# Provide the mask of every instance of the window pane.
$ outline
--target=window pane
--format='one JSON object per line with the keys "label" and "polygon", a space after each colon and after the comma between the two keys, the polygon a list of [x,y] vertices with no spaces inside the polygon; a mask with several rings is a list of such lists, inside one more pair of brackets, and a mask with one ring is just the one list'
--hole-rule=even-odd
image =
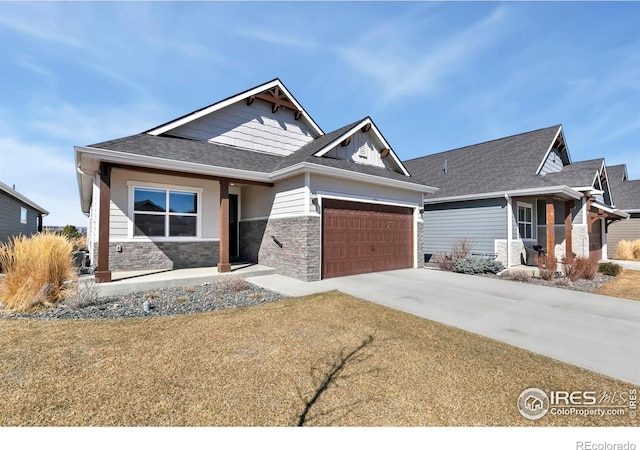
{"label": "window pane", "polygon": [[22,224],[27,224],[27,209],[23,207],[21,207],[21,209],[20,220]]}
{"label": "window pane", "polygon": [[530,224],[526,224],[528,225],[525,225],[525,233],[524,237],[527,238],[531,238],[532,236],[532,227]]}
{"label": "window pane", "polygon": [[170,236],[196,236],[196,216],[175,216],[173,215],[169,217],[170,223]]}
{"label": "window pane", "polygon": [[165,236],[165,215],[134,214],[134,236]]}
{"label": "window pane", "polygon": [[518,226],[519,230],[520,238],[525,238],[525,228],[524,224],[520,223]]}
{"label": "window pane", "polygon": [[166,212],[166,191],[162,190],[134,188],[134,210],[139,211]]}
{"label": "window pane", "polygon": [[170,196],[169,203],[170,212],[185,213],[197,213],[197,194],[193,193],[179,192],[175,192],[171,191],[169,195]]}
{"label": "window pane", "polygon": [[532,212],[531,208],[525,208],[526,215],[525,216],[525,220],[526,222],[530,222],[532,221],[531,218]]}

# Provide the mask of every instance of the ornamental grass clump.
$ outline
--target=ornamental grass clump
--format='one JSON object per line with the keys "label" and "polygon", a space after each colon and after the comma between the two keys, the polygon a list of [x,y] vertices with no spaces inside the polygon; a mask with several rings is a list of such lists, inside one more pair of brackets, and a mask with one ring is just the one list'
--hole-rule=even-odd
{"label": "ornamental grass clump", "polygon": [[640,240],[629,241],[625,240],[620,240],[617,245],[617,258],[621,260],[636,260],[640,261]]}
{"label": "ornamental grass clump", "polygon": [[40,233],[31,237],[21,236],[15,237],[5,244],[0,244],[0,264],[3,268],[5,276],[0,285],[0,300],[7,310],[26,311],[52,305],[62,300],[66,297],[74,285],[68,282],[76,280],[77,276],[72,257],[73,245],[67,238],[51,233]]}

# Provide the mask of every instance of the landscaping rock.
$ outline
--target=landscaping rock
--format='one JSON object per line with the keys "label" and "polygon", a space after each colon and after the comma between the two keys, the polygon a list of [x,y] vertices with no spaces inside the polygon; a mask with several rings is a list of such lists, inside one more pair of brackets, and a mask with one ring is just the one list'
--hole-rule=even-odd
{"label": "landscaping rock", "polygon": [[[196,313],[214,310],[249,306],[276,301],[286,298],[285,296],[248,283],[243,290],[233,290],[223,291],[208,283],[203,285],[192,287],[159,289],[151,291],[144,291],[109,297],[102,297],[89,305],[81,307],[75,307],[70,304],[62,303],[54,307],[29,313],[18,313],[6,311],[0,311],[0,318],[17,319],[111,319],[145,317]],[[143,302],[148,302],[149,306],[148,313],[143,308]]]}

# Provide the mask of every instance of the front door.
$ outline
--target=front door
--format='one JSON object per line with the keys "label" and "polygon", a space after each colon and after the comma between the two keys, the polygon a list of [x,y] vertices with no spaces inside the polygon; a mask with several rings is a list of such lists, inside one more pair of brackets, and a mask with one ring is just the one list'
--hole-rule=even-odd
{"label": "front door", "polygon": [[229,254],[230,260],[238,260],[238,224],[239,226],[238,217],[238,195],[234,194],[229,194]]}

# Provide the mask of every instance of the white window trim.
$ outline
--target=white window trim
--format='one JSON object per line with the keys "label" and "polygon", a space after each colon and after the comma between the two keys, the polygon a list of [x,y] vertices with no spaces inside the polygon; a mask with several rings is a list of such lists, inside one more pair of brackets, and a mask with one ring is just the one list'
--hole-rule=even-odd
{"label": "white window trim", "polygon": [[[135,241],[177,242],[193,241],[202,239],[201,235],[202,223],[202,199],[203,189],[198,187],[190,186],[184,186],[161,183],[154,183],[131,180],[127,180],[128,192],[128,239]],[[196,234],[196,236],[173,237],[167,236],[162,237],[158,236],[134,236],[134,188],[146,188],[163,190],[168,191],[193,193],[197,194]],[[166,225],[165,232],[170,231]],[[165,213],[166,217],[170,215]]]}
{"label": "white window trim", "polygon": [[27,224],[28,222],[28,212],[27,208],[21,206],[20,215],[20,223],[23,224]]}
{"label": "white window trim", "polygon": [[[516,227],[518,239],[527,240],[537,240],[537,218],[534,214],[534,209],[532,204],[524,202],[517,201],[516,210]],[[531,209],[531,222],[521,222],[519,219],[519,207],[522,206]],[[519,226],[521,223],[526,224],[530,224],[531,228],[531,237],[521,237]]]}

